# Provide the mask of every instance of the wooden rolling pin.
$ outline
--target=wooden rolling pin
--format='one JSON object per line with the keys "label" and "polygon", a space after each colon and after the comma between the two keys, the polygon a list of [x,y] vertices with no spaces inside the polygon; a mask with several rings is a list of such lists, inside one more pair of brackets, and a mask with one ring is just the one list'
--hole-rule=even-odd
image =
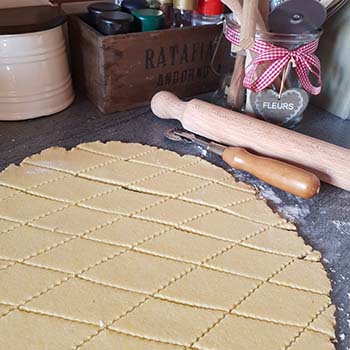
{"label": "wooden rolling pin", "polygon": [[346,190],[350,190],[350,150],[265,122],[197,99],[184,103],[171,93],[163,91],[156,94],[151,101],[151,107],[154,114],[162,119],[176,119],[180,121],[185,129],[215,141],[225,144],[243,147],[262,155],[285,161],[311,171],[319,176],[321,180],[328,183]]}

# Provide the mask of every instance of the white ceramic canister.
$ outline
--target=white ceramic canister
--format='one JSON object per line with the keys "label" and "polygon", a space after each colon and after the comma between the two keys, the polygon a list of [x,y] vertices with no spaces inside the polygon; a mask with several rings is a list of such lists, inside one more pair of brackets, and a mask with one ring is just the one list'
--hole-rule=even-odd
{"label": "white ceramic canister", "polygon": [[[0,35],[0,120],[21,120],[50,115],[61,111],[70,105],[74,99],[71,76],[68,62],[63,27],[63,21],[45,21],[41,17],[41,22],[35,28],[53,27],[49,29],[22,33]],[[22,28],[31,28],[30,24],[24,27],[22,22]],[[37,10],[34,9],[34,18]],[[26,11],[30,8],[22,8]],[[21,31],[14,27],[15,31]]]}

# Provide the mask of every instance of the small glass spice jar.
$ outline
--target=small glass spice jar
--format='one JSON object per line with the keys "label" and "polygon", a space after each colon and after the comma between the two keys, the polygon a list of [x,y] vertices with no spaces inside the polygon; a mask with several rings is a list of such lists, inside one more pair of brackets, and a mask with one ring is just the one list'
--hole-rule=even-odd
{"label": "small glass spice jar", "polygon": [[[239,27],[232,14],[225,16],[224,33],[227,40],[231,41],[231,49],[225,61],[231,62],[223,67],[220,86],[213,97],[212,102],[231,109],[236,110],[285,127],[293,128],[302,120],[304,112],[309,102],[309,93],[316,94],[320,92],[320,67],[316,67],[318,59],[314,54],[318,41],[322,33],[322,29],[316,32],[301,34],[281,34],[266,32],[257,32],[255,41],[261,44],[255,46],[249,50],[239,50]],[[266,48],[265,52],[257,52],[254,47]],[[276,78],[270,81],[275,73]],[[265,82],[269,82],[268,86],[264,86]]]}
{"label": "small glass spice jar", "polygon": [[197,6],[197,0],[174,0],[174,22],[173,26],[182,28],[180,27],[192,26],[192,19],[193,11],[196,10]]}
{"label": "small glass spice jar", "polygon": [[224,7],[223,3],[219,0],[198,0],[198,5],[192,16],[192,26],[210,25],[222,23],[224,17],[223,13],[224,11]]}

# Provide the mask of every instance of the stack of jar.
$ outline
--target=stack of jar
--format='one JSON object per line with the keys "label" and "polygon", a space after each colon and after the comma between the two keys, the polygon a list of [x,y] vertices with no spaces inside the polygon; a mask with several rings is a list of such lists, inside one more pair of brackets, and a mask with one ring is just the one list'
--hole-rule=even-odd
{"label": "stack of jar", "polygon": [[116,3],[104,2],[94,3],[88,6],[89,18],[89,23],[103,34],[110,35],[139,31],[147,31],[170,28],[216,24],[223,22],[224,7],[220,0],[123,0]]}

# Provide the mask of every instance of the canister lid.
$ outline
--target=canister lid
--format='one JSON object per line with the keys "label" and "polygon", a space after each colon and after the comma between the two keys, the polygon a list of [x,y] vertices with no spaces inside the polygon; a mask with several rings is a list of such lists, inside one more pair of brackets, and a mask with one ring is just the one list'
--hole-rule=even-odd
{"label": "canister lid", "polygon": [[196,10],[197,6],[197,0],[174,0],[173,7],[180,10],[187,10],[192,11]]}
{"label": "canister lid", "polygon": [[62,11],[56,7],[48,6],[29,6],[31,7],[9,8],[0,10],[0,35],[13,34],[20,34],[29,33],[47,30],[61,25],[66,22],[66,17]]}
{"label": "canister lid", "polygon": [[173,4],[173,0],[158,0],[159,3],[163,5],[172,5]]}
{"label": "canister lid", "polygon": [[147,1],[145,0],[123,0],[121,4],[122,9],[127,12],[130,12],[134,10],[143,9],[149,8],[149,5]]}
{"label": "canister lid", "polygon": [[90,12],[99,13],[113,11],[120,11],[121,9],[121,7],[114,3],[102,2],[96,2],[98,3],[93,3],[88,6],[88,11]]}
{"label": "canister lid", "polygon": [[116,11],[112,12],[106,11],[108,12],[102,12],[101,17],[102,20],[109,23],[118,22],[130,22],[130,23],[134,21],[134,17],[133,16],[129,14],[124,12],[120,12]]}

